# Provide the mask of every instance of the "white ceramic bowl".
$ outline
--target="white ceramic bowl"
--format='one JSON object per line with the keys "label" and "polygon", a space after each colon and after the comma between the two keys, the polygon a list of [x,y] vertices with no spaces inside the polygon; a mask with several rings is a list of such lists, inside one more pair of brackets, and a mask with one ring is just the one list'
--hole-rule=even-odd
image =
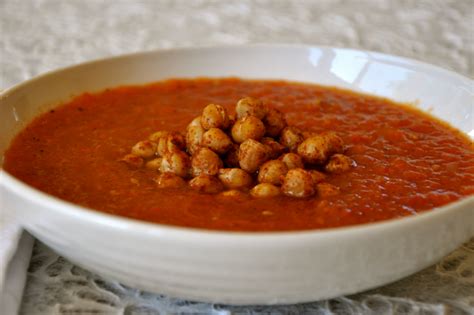
{"label": "white ceramic bowl", "polygon": [[[298,232],[252,233],[217,232],[153,224],[112,216],[76,206],[40,192],[22,183],[7,173],[1,172],[1,186],[2,208],[17,216],[28,231],[59,253],[77,264],[104,276],[138,288],[188,299],[235,304],[274,303],[291,303],[309,301],[357,292],[397,280],[432,264],[474,234],[474,196],[416,216],[377,223],[342,228]],[[15,133],[36,115],[73,95],[126,84],[139,84],[174,77],[210,77],[275,78],[337,86],[387,97],[399,101],[416,101],[420,106],[472,136],[473,124],[473,81],[453,73],[421,62],[372,52],[324,47],[296,46],[240,46],[161,51],[141,53],[91,62],[46,74],[16,86],[2,93],[0,109],[0,152],[3,152]]]}

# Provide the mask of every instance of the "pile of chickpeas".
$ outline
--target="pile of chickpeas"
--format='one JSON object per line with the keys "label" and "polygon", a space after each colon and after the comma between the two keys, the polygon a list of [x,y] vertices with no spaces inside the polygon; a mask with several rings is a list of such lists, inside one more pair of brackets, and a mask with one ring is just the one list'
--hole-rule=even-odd
{"label": "pile of chickpeas", "polygon": [[293,197],[303,198],[315,195],[328,196],[339,194],[339,187],[324,182],[328,174],[344,172],[355,166],[355,162],[344,154],[344,144],[341,138],[333,132],[317,133],[303,131],[293,126],[288,126],[283,113],[276,109],[267,107],[258,99],[247,97],[236,102],[235,116],[228,114],[225,108],[216,104],[209,104],[203,110],[202,115],[193,119],[187,127],[185,135],[172,131],[158,131],[149,136],[148,140],[138,142],[122,160],[132,167],[138,168],[143,167],[157,171],[156,183],[159,188],[179,188],[187,186],[201,193],[215,194],[219,193],[224,196],[237,197],[247,193],[256,198],[273,197],[282,194]]}

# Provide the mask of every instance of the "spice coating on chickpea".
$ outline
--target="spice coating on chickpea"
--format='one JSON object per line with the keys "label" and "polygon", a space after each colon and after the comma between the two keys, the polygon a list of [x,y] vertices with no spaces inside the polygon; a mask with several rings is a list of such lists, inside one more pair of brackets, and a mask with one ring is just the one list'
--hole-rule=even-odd
{"label": "spice coating on chickpea", "polygon": [[233,144],[231,140],[227,134],[220,129],[216,128],[211,128],[205,132],[202,137],[202,143],[201,141],[202,146],[208,147],[210,149],[219,154],[223,154],[227,152],[231,148]]}
{"label": "spice coating on chickpea", "polygon": [[298,168],[296,169],[289,170],[283,180],[282,189],[283,193],[288,196],[300,198],[309,197],[315,194],[315,189],[313,181],[311,174],[307,171],[303,169]]}
{"label": "spice coating on chickpea", "polygon": [[169,152],[164,155],[161,162],[160,171],[164,173],[165,172],[170,172],[175,174],[183,178],[188,176],[190,168],[189,156],[185,153],[181,151],[177,151],[175,152]]}
{"label": "spice coating on chickpea", "polygon": [[267,112],[267,111],[262,101],[251,97],[246,97],[239,100],[236,105],[236,109],[237,119],[240,119],[247,116],[253,116],[259,119],[263,119]]}
{"label": "spice coating on chickpea", "polygon": [[300,168],[304,168],[304,164],[302,159],[298,154],[294,153],[286,153],[280,157],[280,160],[286,165],[288,169]]}
{"label": "spice coating on chickpea", "polygon": [[147,162],[146,162],[145,166],[147,169],[159,171],[161,167],[162,159],[163,158],[156,158]]}
{"label": "spice coating on chickpea", "polygon": [[328,159],[330,152],[330,143],[328,138],[322,135],[318,135],[309,138],[303,141],[298,147],[297,153],[303,158],[304,162],[311,164],[323,164]]}
{"label": "spice coating on chickpea", "polygon": [[186,142],[187,150],[190,154],[194,154],[194,153],[201,145],[202,140],[204,132],[204,130],[200,125],[198,126],[194,125],[192,126],[188,126],[186,136]]}
{"label": "spice coating on chickpea", "polygon": [[229,125],[229,120],[226,109],[220,105],[214,104],[208,104],[203,110],[201,117],[201,124],[204,129],[208,130],[211,128],[217,128],[226,129]]}
{"label": "spice coating on chickpea", "polygon": [[268,137],[264,137],[263,139],[262,137],[261,143],[265,145],[269,148],[269,158],[274,159],[278,158],[278,157],[286,151],[286,147],[281,144],[273,139],[273,138]]}
{"label": "spice coating on chickpea", "polygon": [[149,140],[154,142],[156,143],[158,142],[160,138],[167,136],[170,133],[167,131],[157,131],[149,136]]}
{"label": "spice coating on chickpea", "polygon": [[266,129],[266,135],[270,137],[278,137],[281,133],[282,131],[287,125],[286,121],[282,112],[276,109],[269,109],[267,113],[263,119],[262,120]]}
{"label": "spice coating on chickpea", "polygon": [[250,192],[250,193],[253,197],[260,198],[266,198],[275,197],[279,195],[280,195],[280,189],[277,187],[269,183],[260,183],[252,188]]}
{"label": "spice coating on chickpea", "polygon": [[191,172],[192,176],[197,176],[202,174],[213,175],[218,174],[219,169],[223,168],[223,162],[216,153],[209,149],[204,147],[200,147],[195,153],[192,157],[191,162]]}
{"label": "spice coating on chickpea", "polygon": [[269,156],[268,148],[264,145],[257,141],[250,139],[245,141],[240,145],[239,152],[239,164],[242,169],[250,173],[256,172],[261,165],[268,160]]}
{"label": "spice coating on chickpea", "polygon": [[218,178],[219,178],[226,188],[235,189],[242,189],[247,188],[251,186],[253,181],[252,177],[245,171],[239,168],[229,168],[225,169],[220,169],[218,174]]}
{"label": "spice coating on chickpea", "polygon": [[153,142],[148,140],[144,140],[137,143],[132,147],[131,153],[138,156],[145,158],[149,158],[154,156],[156,152],[157,147],[156,143]]}
{"label": "spice coating on chickpea", "polygon": [[278,160],[271,160],[266,162],[260,167],[258,175],[258,181],[261,183],[269,183],[277,186],[281,185],[282,179],[287,173],[288,169],[282,161]]}
{"label": "spice coating on chickpea", "polygon": [[162,188],[178,188],[185,187],[186,185],[186,181],[182,178],[173,173],[167,172],[163,173],[162,173],[155,178],[155,181],[157,185],[157,187]]}
{"label": "spice coating on chickpea", "polygon": [[325,170],[330,173],[334,173],[339,174],[347,171],[350,170],[355,163],[351,158],[345,155],[341,154],[335,154],[330,157],[330,158],[328,162],[325,167]]}
{"label": "spice coating on chickpea", "polygon": [[223,190],[223,185],[216,177],[204,174],[202,174],[198,176],[189,181],[189,185],[192,189],[202,193],[213,194],[219,193],[219,192]]}
{"label": "spice coating on chickpea", "polygon": [[280,143],[286,147],[292,152],[296,151],[296,150],[298,146],[304,139],[299,129],[294,127],[287,127],[282,130],[280,138]]}
{"label": "spice coating on chickpea", "polygon": [[166,153],[171,152],[175,152],[180,151],[186,147],[186,143],[185,139],[180,133],[176,132],[171,132],[166,135],[159,138],[157,145],[156,154],[159,156],[163,157]]}
{"label": "spice coating on chickpea", "polygon": [[252,116],[247,116],[238,120],[232,127],[231,132],[233,140],[237,143],[241,143],[248,139],[251,139],[259,141],[265,134],[265,129],[264,125],[261,120],[256,117]]}

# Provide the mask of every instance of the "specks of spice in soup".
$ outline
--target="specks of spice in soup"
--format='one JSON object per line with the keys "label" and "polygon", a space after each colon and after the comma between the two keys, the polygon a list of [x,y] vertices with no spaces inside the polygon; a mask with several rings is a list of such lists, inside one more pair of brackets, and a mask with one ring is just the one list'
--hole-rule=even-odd
{"label": "specks of spice in soup", "polygon": [[[332,88],[281,81],[255,81],[229,78],[225,79],[175,79],[143,86],[118,87],[93,94],[86,93],[34,119],[12,142],[5,155],[4,169],[19,179],[45,192],[74,203],[108,213],[157,223],[220,230],[258,231],[301,230],[343,226],[377,221],[419,213],[474,194],[474,148],[472,142],[459,132],[435,119],[412,108],[383,99]],[[333,172],[317,185],[318,195],[310,198],[297,199],[282,195],[270,198],[257,198],[231,190],[225,196],[201,194],[185,186],[175,189],[158,189],[153,175],[156,171],[153,166],[134,169],[117,162],[140,140],[159,130],[183,131],[191,120],[197,116],[206,104],[222,104],[228,111],[243,97],[248,95],[259,99],[284,113],[289,124],[311,133],[321,133],[329,130],[337,132],[347,145],[346,154],[356,161],[357,167],[340,174]],[[287,163],[302,163],[288,152]],[[257,193],[267,188],[255,186]]]}

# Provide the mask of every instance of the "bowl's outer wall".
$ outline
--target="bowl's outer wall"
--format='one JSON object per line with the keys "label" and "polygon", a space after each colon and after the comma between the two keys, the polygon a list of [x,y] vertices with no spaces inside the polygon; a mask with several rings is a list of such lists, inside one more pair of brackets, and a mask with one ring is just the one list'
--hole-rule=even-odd
{"label": "bowl's outer wall", "polygon": [[[122,219],[101,220],[99,214],[78,211],[29,191],[3,173],[0,182],[2,209],[14,213],[33,234],[61,254],[80,265],[104,275],[144,289],[191,299],[238,304],[261,303],[295,303],[355,292],[396,280],[431,264],[474,234],[474,198],[425,215],[392,224],[371,225],[361,229],[342,229],[338,231],[261,235],[222,233],[190,232],[157,226],[141,228],[139,224]],[[95,91],[120,85],[145,83],[173,77],[227,77],[284,79],[336,86],[387,97],[401,102],[412,102],[469,134],[473,129],[473,102],[472,81],[438,68],[405,59],[369,52],[329,48],[282,46],[257,46],[253,47],[228,47],[143,53],[80,65],[32,80],[8,91],[0,97],[0,152],[3,152],[18,130],[39,113],[85,91]]]}

